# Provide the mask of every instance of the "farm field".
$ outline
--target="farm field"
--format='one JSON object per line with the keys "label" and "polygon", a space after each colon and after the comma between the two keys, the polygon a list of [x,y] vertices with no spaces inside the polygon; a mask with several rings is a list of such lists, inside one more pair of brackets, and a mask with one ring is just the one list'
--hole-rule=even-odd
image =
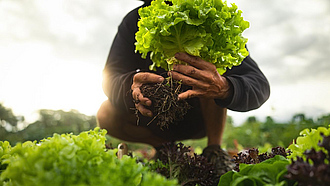
{"label": "farm field", "polygon": [[[116,157],[117,147],[122,141],[108,136],[105,131],[96,127],[95,117],[84,115],[74,111],[69,112],[49,110],[41,110],[39,120],[18,131],[9,131],[1,125],[0,160],[0,173],[1,180],[0,185],[42,185],[51,181],[56,185],[128,185],[209,185],[213,181],[212,185],[233,185],[268,184],[293,185],[298,183],[302,185],[314,185],[316,180],[321,180],[320,185],[329,183],[329,163],[328,149],[330,129],[327,123],[330,116],[322,116],[315,121],[306,117],[302,114],[297,114],[287,123],[277,123],[268,117],[265,122],[260,122],[254,117],[250,117],[246,122],[239,126],[233,126],[231,117],[227,117],[227,124],[222,147],[230,153],[236,163],[235,170],[222,175],[218,183],[219,177],[210,174],[212,166],[202,166],[207,164],[200,155],[206,143],[206,139],[181,141],[167,149],[173,153],[168,153],[162,161],[152,161],[155,151],[147,145],[124,142],[128,145],[129,154],[120,159]],[[300,170],[321,171],[313,176],[306,177],[310,172]],[[175,157],[177,162],[167,160]],[[319,179],[315,175],[322,175]],[[200,172],[188,172],[194,170]]]}

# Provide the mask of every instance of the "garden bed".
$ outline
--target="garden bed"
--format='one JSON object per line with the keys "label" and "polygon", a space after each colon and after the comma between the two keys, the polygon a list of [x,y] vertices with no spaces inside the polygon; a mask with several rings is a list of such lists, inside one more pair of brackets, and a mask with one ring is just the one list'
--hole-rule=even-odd
{"label": "garden bed", "polygon": [[257,149],[250,149],[237,154],[234,159],[237,165],[235,169],[221,176],[219,183],[213,181],[218,179],[213,173],[212,167],[206,162],[204,157],[190,152],[190,149],[183,144],[168,144],[164,150],[162,158],[156,161],[139,158],[125,155],[117,159],[118,149],[107,149],[105,144],[106,138],[106,131],[98,128],[75,135],[71,134],[55,134],[51,137],[37,142],[29,141],[12,146],[6,141],[0,141],[0,185],[44,185],[48,184],[55,185],[178,185],[264,185],[330,185],[329,151],[330,147],[330,128],[320,127],[316,129],[307,129],[301,132],[301,136],[296,139],[294,143],[285,149],[280,147],[275,148],[269,153],[259,153]]}

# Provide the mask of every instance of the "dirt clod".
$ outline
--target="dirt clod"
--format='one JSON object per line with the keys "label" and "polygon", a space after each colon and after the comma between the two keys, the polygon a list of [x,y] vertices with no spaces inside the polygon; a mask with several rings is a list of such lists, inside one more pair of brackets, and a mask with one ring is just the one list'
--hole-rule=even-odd
{"label": "dirt clod", "polygon": [[145,84],[140,87],[141,92],[143,96],[148,98],[152,101],[152,105],[148,109],[152,111],[153,115],[153,119],[148,123],[148,126],[151,122],[156,121],[156,123],[161,129],[168,128],[170,124],[174,124],[178,121],[182,120],[184,116],[191,107],[186,100],[178,100],[178,96],[181,91],[181,85],[182,85],[180,81],[174,80],[167,78],[162,83],[152,84]]}

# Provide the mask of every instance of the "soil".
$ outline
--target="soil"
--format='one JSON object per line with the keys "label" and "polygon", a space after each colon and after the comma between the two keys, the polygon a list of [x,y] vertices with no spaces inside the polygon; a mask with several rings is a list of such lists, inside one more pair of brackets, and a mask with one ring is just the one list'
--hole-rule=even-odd
{"label": "soil", "polygon": [[173,80],[170,78],[166,78],[162,83],[152,84],[145,84],[140,87],[141,92],[143,96],[148,98],[152,101],[152,105],[148,109],[152,111],[153,115],[152,120],[148,124],[148,125],[154,121],[156,121],[156,123],[162,130],[169,127],[169,125],[175,124],[184,118],[184,116],[191,107],[186,100],[178,100],[178,96],[182,91],[181,81]]}

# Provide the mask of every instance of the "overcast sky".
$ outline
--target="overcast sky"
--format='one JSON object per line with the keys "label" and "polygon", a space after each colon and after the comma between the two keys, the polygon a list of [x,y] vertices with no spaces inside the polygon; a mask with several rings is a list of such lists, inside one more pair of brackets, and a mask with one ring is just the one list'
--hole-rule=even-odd
{"label": "overcast sky", "polygon": [[[96,114],[99,105],[106,99],[101,88],[102,70],[118,26],[122,19],[128,12],[143,2],[136,0],[5,0],[0,0],[0,103],[7,107],[12,108],[15,114],[25,116],[29,122],[35,120],[37,109],[61,109],[66,110],[75,109],[88,115]],[[270,1],[262,0],[238,1],[232,0],[243,12],[244,18],[250,22],[250,28],[243,34],[249,39],[248,46],[251,56],[258,64],[267,77],[271,85],[271,97],[262,107],[257,110],[245,113],[229,112],[236,124],[240,124],[249,116],[257,116],[261,121],[267,116],[271,116],[277,121],[288,121],[295,113],[304,113],[310,117],[316,118],[330,112],[330,64],[327,58],[330,53],[330,0],[282,0]]]}

